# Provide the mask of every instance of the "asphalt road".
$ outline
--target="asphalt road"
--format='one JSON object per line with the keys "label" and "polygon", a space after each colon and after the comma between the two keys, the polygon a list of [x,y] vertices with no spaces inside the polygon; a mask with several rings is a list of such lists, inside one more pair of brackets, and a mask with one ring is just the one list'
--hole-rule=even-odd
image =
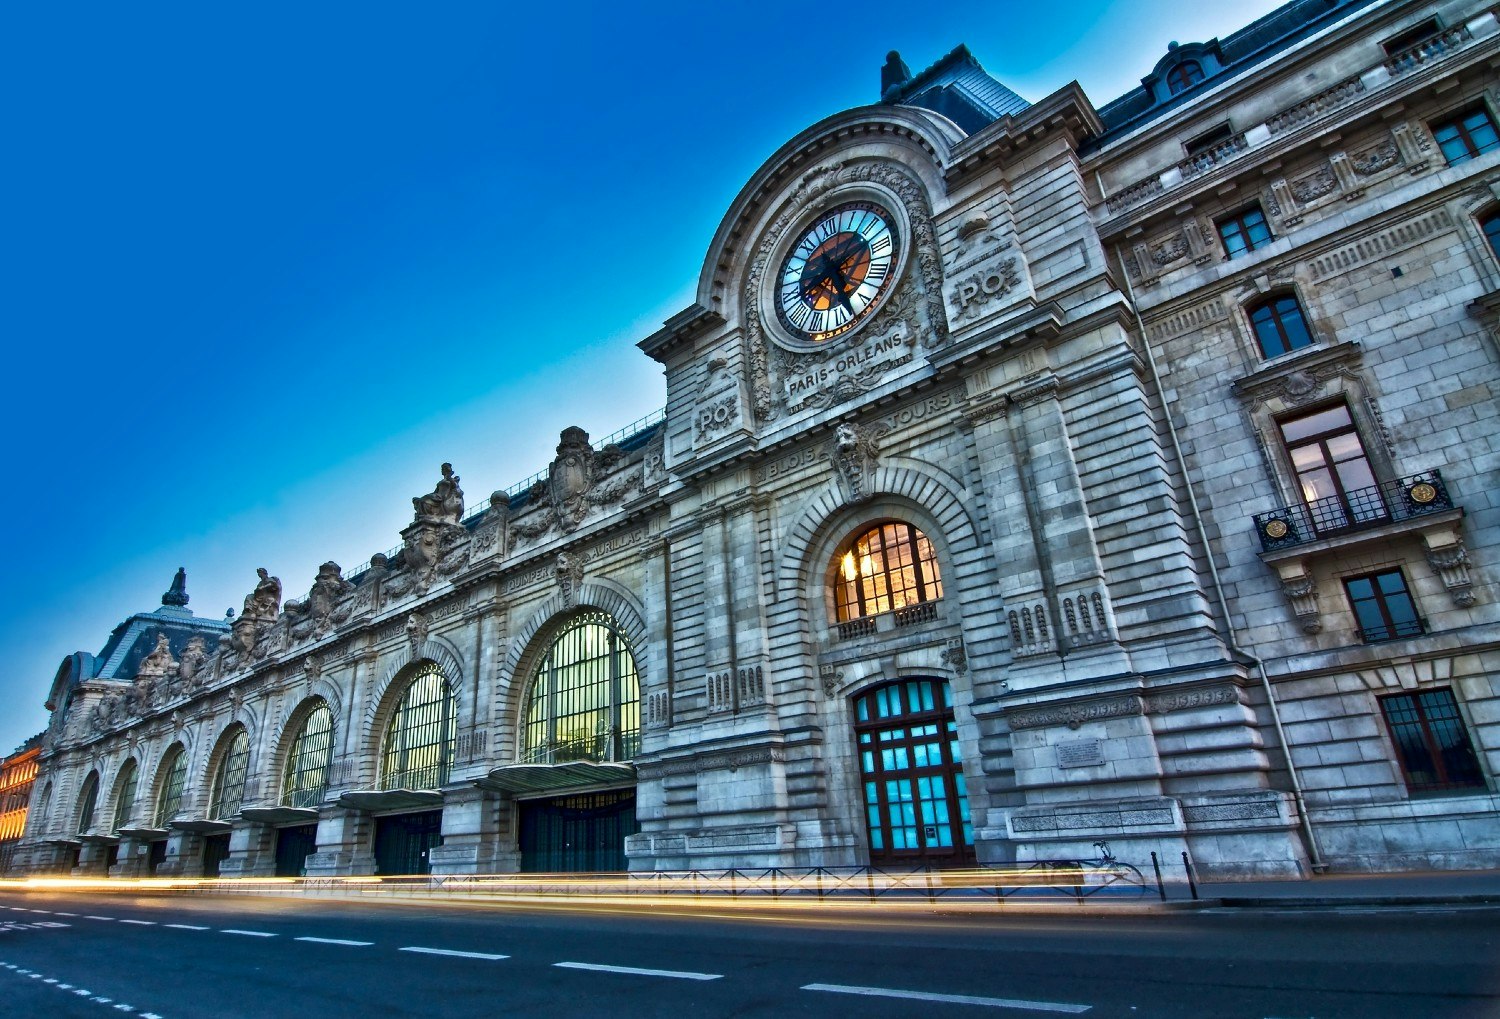
{"label": "asphalt road", "polygon": [[1260,912],[1226,910],[1141,916],[835,917],[792,915],[756,919],[480,907],[435,902],[412,904],[319,899],[0,893],[0,1016],[167,1019],[193,1017],[610,1016],[718,1017],[779,1015],[1193,1017],[1500,1017],[1500,909],[1446,908]]}

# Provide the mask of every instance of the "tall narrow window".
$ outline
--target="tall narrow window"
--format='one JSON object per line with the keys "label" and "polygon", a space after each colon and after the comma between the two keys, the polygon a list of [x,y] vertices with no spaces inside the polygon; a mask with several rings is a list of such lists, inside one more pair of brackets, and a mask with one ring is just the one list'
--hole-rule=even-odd
{"label": "tall narrow window", "polygon": [[133,820],[137,785],[137,767],[135,761],[132,759],[125,762],[116,783],[117,789],[116,807],[113,820],[112,832],[117,832]]}
{"label": "tall narrow window", "polygon": [[1412,793],[1465,789],[1485,788],[1484,778],[1451,689],[1442,688],[1414,693],[1403,693],[1382,698],[1380,702],[1387,725],[1397,749],[1404,778]]}
{"label": "tall narrow window", "polygon": [[1364,641],[1377,642],[1421,634],[1424,628],[1401,571],[1396,569],[1345,579],[1344,584]]}
{"label": "tall narrow window", "polygon": [[227,749],[220,758],[213,782],[208,817],[212,819],[225,819],[233,817],[241,808],[247,771],[249,752],[248,732],[239,726],[231,739]]}
{"label": "tall narrow window", "polygon": [[94,825],[97,805],[99,782],[98,772],[91,772],[85,779],[80,795],[77,833],[82,834],[88,833]]}
{"label": "tall narrow window", "polygon": [[1481,221],[1481,226],[1488,242],[1496,257],[1500,259],[1500,211],[1495,211]]}
{"label": "tall narrow window", "polygon": [[1485,107],[1478,105],[1432,125],[1432,133],[1449,166],[1465,162],[1500,147],[1500,134],[1497,130],[1495,122]]}
{"label": "tall narrow window", "polygon": [[1166,79],[1170,95],[1175,95],[1200,82],[1204,79],[1204,73],[1200,63],[1192,60],[1186,60],[1174,66],[1168,73]]}
{"label": "tall narrow window", "polygon": [[314,807],[322,801],[328,782],[328,772],[332,756],[332,717],[328,704],[320,702],[305,718],[289,752],[284,776],[282,803],[294,807]]}
{"label": "tall narrow window", "polygon": [[447,782],[454,749],[456,726],[454,699],[447,680],[437,665],[429,661],[419,667],[389,724],[385,738],[380,788],[437,789]]}
{"label": "tall narrow window", "polygon": [[1284,442],[1297,474],[1298,484],[1316,530],[1325,533],[1386,519],[1389,514],[1364,448],[1346,405],[1342,404],[1278,422]]}
{"label": "tall narrow window", "polygon": [[526,710],[521,762],[526,763],[562,763],[580,760],[600,762],[631,760],[638,751],[640,736],[639,681],[629,642],[608,614],[592,611],[573,617],[556,637],[534,673]]}
{"label": "tall narrow window", "polygon": [[1274,358],[1290,351],[1311,345],[1313,340],[1297,299],[1290,295],[1281,295],[1268,298],[1247,308],[1249,318],[1264,356],[1268,358]]}
{"label": "tall narrow window", "polygon": [[1233,258],[1269,244],[1273,238],[1262,210],[1257,204],[1216,222],[1216,224],[1228,258]]}
{"label": "tall narrow window", "polygon": [[185,784],[188,761],[187,756],[181,745],[174,745],[163,762],[159,774],[160,786],[153,827],[163,829],[177,814],[180,808]]}
{"label": "tall narrow window", "polygon": [[931,542],[920,530],[906,523],[888,522],[865,531],[848,543],[838,558],[835,585],[835,604],[837,620],[843,622],[942,598],[942,582],[935,550]]}

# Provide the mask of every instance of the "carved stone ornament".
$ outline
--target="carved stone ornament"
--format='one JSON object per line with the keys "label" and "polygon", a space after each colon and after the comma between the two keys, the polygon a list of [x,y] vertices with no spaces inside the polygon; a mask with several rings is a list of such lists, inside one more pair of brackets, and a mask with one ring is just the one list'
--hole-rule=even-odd
{"label": "carved stone ornament", "polygon": [[941,656],[941,661],[956,673],[963,676],[967,671],[967,661],[963,638],[951,638]]}
{"label": "carved stone ornament", "polygon": [[1290,187],[1293,195],[1300,203],[1307,204],[1333,192],[1337,189],[1337,180],[1332,167],[1326,165],[1314,172],[1292,182]]}
{"label": "carved stone ornament", "polygon": [[1110,718],[1136,716],[1143,713],[1143,704],[1140,697],[1132,695],[1113,699],[1079,702],[1039,709],[1025,709],[1007,713],[1007,719],[1012,730],[1060,725],[1076,730],[1085,722],[1102,721]]}
{"label": "carved stone ornament", "polygon": [[551,512],[531,513],[509,526],[511,544],[537,538],[555,529],[568,533],[577,528],[594,508],[621,502],[641,485],[642,475],[636,470],[616,470],[628,457],[618,445],[611,444],[596,452],[590,444],[588,433],[573,425],[561,432],[556,456],[549,467],[547,479],[533,485],[528,494],[528,507]]}
{"label": "carved stone ornament", "polygon": [[1310,576],[1304,574],[1282,578],[1282,591],[1293,609],[1304,632],[1311,634],[1319,633],[1322,628],[1322,622],[1319,615],[1316,585]]}
{"label": "carved stone ornament", "polygon": [[846,422],[838,424],[829,451],[830,460],[839,472],[847,487],[850,503],[862,502],[871,496],[866,486],[879,462],[878,433],[872,429]]}
{"label": "carved stone ornament", "polygon": [[572,607],[577,605],[578,594],[584,575],[584,563],[581,556],[563,551],[558,553],[554,568],[554,575],[560,592],[566,605]]}
{"label": "carved stone ornament", "polygon": [[665,464],[665,427],[659,428],[644,450],[642,470],[643,476],[642,487],[646,489],[654,489],[668,479]]}
{"label": "carved stone ornament", "polygon": [[1021,282],[1017,257],[1009,257],[983,267],[971,273],[957,274],[954,282],[949,288],[949,300],[954,309],[954,317],[960,319],[977,317],[983,310],[983,306],[1003,297]]}
{"label": "carved stone ornament", "polygon": [[323,669],[323,660],[321,655],[314,653],[307,656],[302,662],[304,674],[309,681],[315,681],[322,675]]}
{"label": "carved stone ornament", "polygon": [[1384,142],[1351,156],[1351,163],[1355,173],[1361,176],[1369,176],[1395,165],[1400,161],[1400,154],[1394,138],[1388,138]]}
{"label": "carved stone ornament", "polygon": [[[937,348],[948,340],[946,317],[942,304],[942,264],[926,194],[920,183],[897,165],[880,162],[862,162],[851,166],[841,162],[812,169],[783,204],[781,213],[763,233],[742,290],[742,306],[745,319],[747,366],[755,419],[762,421],[774,419],[788,404],[788,395],[782,381],[789,373],[776,371],[771,364],[772,348],[761,314],[761,292],[768,272],[774,271],[773,256],[783,235],[833,188],[860,183],[877,184],[897,196],[911,227],[910,267],[868,326],[826,344],[837,362],[838,353],[854,346],[867,346],[870,337],[896,338],[898,322],[903,343],[920,336],[928,347]],[[870,364],[889,370],[902,360]],[[867,378],[853,384],[864,386],[863,392],[877,384]]]}
{"label": "carved stone ornament", "polygon": [[834,697],[843,679],[843,673],[831,664],[820,665],[820,681],[825,696]]}
{"label": "carved stone ornament", "polygon": [[178,666],[178,677],[188,689],[194,689],[206,678],[205,669],[209,657],[203,636],[193,636],[184,648]]}
{"label": "carved stone ornament", "polygon": [[279,611],[282,591],[280,579],[269,575],[267,568],[257,568],[258,582],[253,592],[244,599],[241,621],[247,618],[259,622],[269,622],[275,619]]}
{"label": "carved stone ornament", "polygon": [[305,601],[288,600],[284,607],[292,637],[303,638],[313,635],[321,637],[331,630],[333,626],[348,620],[354,606],[347,600],[355,587],[342,577],[341,569],[337,563],[330,561],[322,564]]}
{"label": "carved stone ornament", "polygon": [[1461,539],[1453,543],[1436,547],[1427,547],[1426,557],[1433,570],[1443,582],[1455,605],[1462,607],[1471,607],[1476,601],[1470,574],[1469,557],[1464,543]]}
{"label": "carved stone ornament", "polygon": [[495,491],[490,498],[490,506],[478,527],[474,530],[471,545],[471,558],[477,558],[494,553],[504,548],[505,543],[504,534],[509,521],[509,496],[503,491]]}
{"label": "carved stone ornament", "polygon": [[137,679],[142,680],[156,679],[171,674],[175,674],[177,663],[170,650],[170,641],[167,634],[159,633],[153,650],[141,661],[137,671]]}
{"label": "carved stone ornament", "polygon": [[412,498],[416,522],[457,524],[462,517],[464,508],[463,493],[459,485],[460,478],[454,472],[451,464],[443,463],[440,468],[441,477],[432,493]]}
{"label": "carved stone ornament", "polygon": [[1181,232],[1168,238],[1153,248],[1151,254],[1153,262],[1159,267],[1164,267],[1184,257],[1188,252],[1188,246],[1187,239]]}
{"label": "carved stone ornament", "polygon": [[422,647],[427,641],[429,633],[429,623],[427,617],[421,612],[409,614],[405,624],[405,631],[409,647],[413,658],[417,657]]}
{"label": "carved stone ornament", "polygon": [[707,379],[699,392],[694,414],[695,444],[706,444],[731,431],[745,429],[744,413],[750,403],[743,379],[730,370],[727,359],[715,358],[709,362]]}

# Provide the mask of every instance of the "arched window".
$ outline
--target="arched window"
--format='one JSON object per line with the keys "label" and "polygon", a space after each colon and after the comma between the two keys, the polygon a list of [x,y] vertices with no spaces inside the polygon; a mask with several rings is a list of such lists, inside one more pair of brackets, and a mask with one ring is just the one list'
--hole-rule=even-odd
{"label": "arched window", "polygon": [[558,633],[534,674],[526,710],[521,758],[522,763],[562,763],[575,760],[624,761],[633,758],[640,745],[639,678],[628,641],[609,614],[590,610],[576,616]]}
{"label": "arched window", "polygon": [[239,810],[242,803],[249,753],[249,744],[247,732],[243,727],[237,727],[220,759],[213,779],[208,817],[212,819],[225,819],[234,816]]}
{"label": "arched window", "polygon": [[37,805],[31,816],[31,828],[34,833],[40,833],[45,832],[50,811],[53,788],[52,782],[48,781],[42,788],[40,796],[37,801]]}
{"label": "arched window", "polygon": [[320,702],[306,716],[289,750],[283,781],[282,804],[294,807],[313,807],[322,801],[328,782],[328,771],[332,756],[332,714],[326,703]]}
{"label": "arched window", "polygon": [[447,782],[453,755],[456,732],[455,704],[449,683],[437,664],[427,661],[419,667],[390,722],[385,736],[380,785],[381,789],[437,789]]}
{"label": "arched window", "polygon": [[137,766],[134,760],[130,758],[122,767],[116,783],[116,805],[111,832],[117,832],[132,820],[135,806],[137,779]]}
{"label": "arched window", "polygon": [[78,825],[77,830],[78,834],[87,834],[94,825],[97,805],[99,782],[98,772],[90,772],[86,778],[80,793],[79,802]]}
{"label": "arched window", "polygon": [[1168,72],[1166,80],[1170,94],[1175,95],[1200,82],[1204,79],[1204,73],[1200,63],[1192,60],[1186,60],[1176,65]]}
{"label": "arched window", "polygon": [[917,528],[903,522],[886,522],[863,532],[847,544],[838,559],[835,598],[837,621],[843,622],[942,598],[942,583],[935,551],[930,540]]}
{"label": "arched window", "polygon": [[1290,351],[1311,345],[1313,340],[1297,298],[1289,293],[1266,298],[1248,307],[1247,313],[1265,358],[1274,358]]}
{"label": "arched window", "polygon": [[967,863],[974,858],[972,826],[949,685],[938,679],[909,679],[887,684],[865,692],[855,700],[855,730],[872,863],[925,862]]}
{"label": "arched window", "polygon": [[180,808],[185,784],[188,761],[186,753],[180,744],[175,744],[168,752],[158,772],[160,784],[153,827],[160,829],[165,827],[177,814]]}
{"label": "arched window", "polygon": [[1488,242],[1496,257],[1500,259],[1500,209],[1491,213],[1481,221],[1481,226]]}

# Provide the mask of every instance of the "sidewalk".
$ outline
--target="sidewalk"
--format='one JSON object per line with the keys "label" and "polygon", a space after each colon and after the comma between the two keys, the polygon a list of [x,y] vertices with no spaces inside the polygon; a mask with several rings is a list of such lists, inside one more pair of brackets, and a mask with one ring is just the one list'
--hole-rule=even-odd
{"label": "sidewalk", "polygon": [[[1244,908],[1319,906],[1500,905],[1500,871],[1450,871],[1382,874],[1343,874],[1319,876],[1304,880],[1229,882],[1209,882],[1198,885],[1199,896],[1205,903]],[[1169,895],[1174,901],[1187,889],[1177,886],[1169,889]]]}

